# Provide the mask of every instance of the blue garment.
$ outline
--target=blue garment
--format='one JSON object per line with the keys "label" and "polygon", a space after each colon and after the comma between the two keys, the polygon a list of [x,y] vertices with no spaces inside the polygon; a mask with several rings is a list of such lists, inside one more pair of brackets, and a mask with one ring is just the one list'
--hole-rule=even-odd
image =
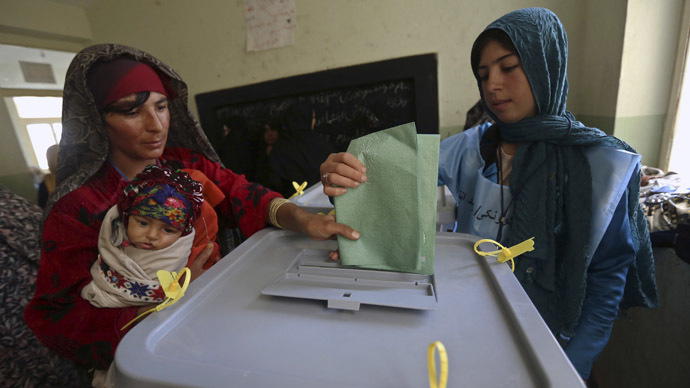
{"label": "blue garment", "polygon": [[626,194],[619,201],[612,219],[595,253],[587,270],[587,287],[579,322],[572,337],[565,346],[565,352],[580,375],[584,378],[588,378],[594,361],[607,343],[623,296],[628,270],[633,261],[635,256],[626,204],[628,199]]}
{"label": "blue garment", "polygon": [[[510,234],[505,242],[508,247],[534,236],[535,250],[522,255],[516,266],[516,275],[545,321],[557,336],[575,338],[579,324],[583,322],[584,305],[591,286],[588,271],[597,255],[593,254],[609,227],[620,206],[625,207],[635,257],[627,272],[622,305],[656,306],[658,297],[654,275],[654,264],[646,219],[638,201],[640,184],[639,161],[633,161],[634,149],[621,140],[578,122],[566,108],[568,87],[567,74],[567,37],[562,24],[554,13],[544,8],[526,8],[509,13],[490,24],[474,42],[471,55],[471,62],[483,102],[492,96],[484,96],[478,66],[486,42],[496,38],[505,49],[518,54],[536,104],[536,114],[516,122],[504,123],[489,110],[489,114],[496,122],[497,140],[520,144],[513,160],[510,187],[514,205],[510,220]],[[597,160],[616,160],[620,157],[627,161],[626,170],[618,170],[609,163],[605,167],[615,172],[616,185],[601,191],[598,185],[608,181]],[[607,250],[615,253],[625,245],[626,239],[613,243],[615,248]],[[597,212],[602,204],[604,213]],[[596,342],[587,345],[598,347]],[[588,371],[579,370],[585,376]]]}
{"label": "blue garment", "polygon": [[[624,151],[605,149],[608,159],[591,152],[591,163],[595,163],[608,180],[596,179],[602,187],[594,188],[593,193],[605,201],[593,201],[592,214],[610,213],[608,217],[596,217],[592,223],[593,232],[602,229],[603,233],[599,236],[587,270],[586,291],[580,317],[572,334],[564,336],[552,327],[555,337],[572,338],[565,347],[566,353],[580,375],[586,379],[589,375],[592,363],[607,343],[623,292],[628,271],[635,255],[628,218],[627,197],[624,190],[633,172],[621,165],[621,160],[611,159]],[[501,208],[499,190],[504,190],[503,204],[510,202],[510,193],[506,193],[507,189],[498,185],[495,164],[486,167],[479,151],[481,137],[491,124],[486,123],[444,140],[441,144],[438,183],[447,186],[458,203],[458,232],[468,233],[485,238],[496,238],[496,218],[483,216]],[[528,261],[518,258],[516,272],[521,272],[524,276],[518,278],[526,291],[533,300],[543,298],[544,289],[535,281],[539,268],[523,264]],[[627,163],[633,166],[637,164],[638,158],[629,158]],[[510,237],[510,229],[505,227],[503,241]]]}

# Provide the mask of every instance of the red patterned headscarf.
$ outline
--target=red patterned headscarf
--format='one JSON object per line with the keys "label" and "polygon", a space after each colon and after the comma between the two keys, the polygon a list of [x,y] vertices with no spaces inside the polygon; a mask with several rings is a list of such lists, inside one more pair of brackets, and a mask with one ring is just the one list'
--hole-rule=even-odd
{"label": "red patterned headscarf", "polygon": [[185,236],[192,231],[194,221],[199,215],[203,197],[201,184],[193,180],[186,172],[180,170],[174,171],[153,165],[147,167],[133,179],[124,189],[124,195],[118,203],[118,209],[122,215],[125,226],[130,215],[135,215],[149,217],[160,220],[173,227],[182,231]]}

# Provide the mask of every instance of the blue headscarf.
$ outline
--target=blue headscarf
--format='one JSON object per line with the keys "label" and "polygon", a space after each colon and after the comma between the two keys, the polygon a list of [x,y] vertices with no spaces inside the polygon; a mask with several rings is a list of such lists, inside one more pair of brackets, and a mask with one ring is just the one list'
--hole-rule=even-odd
{"label": "blue headscarf", "polygon": [[[523,143],[516,153],[511,174],[510,187],[515,202],[508,247],[535,236],[535,250],[518,259],[517,278],[524,284],[528,282],[527,276],[531,276],[543,290],[536,295],[535,288],[525,287],[539,311],[554,332],[572,335],[580,316],[586,285],[586,272],[591,258],[587,257],[592,214],[592,181],[590,165],[582,149],[587,146],[606,146],[636,152],[624,142],[597,129],[585,126],[566,110],[568,86],[567,75],[567,35],[557,16],[549,10],[541,8],[526,8],[509,13],[490,24],[475,42],[472,51],[473,70],[482,94],[481,80],[477,73],[476,64],[485,39],[497,30],[503,31],[513,43],[531,86],[537,107],[537,115],[510,124],[501,122],[491,111],[486,109],[498,125],[501,139],[514,143]],[[627,184],[628,212],[636,258],[628,273],[623,306],[642,305],[652,307],[657,304],[657,293],[654,275],[654,265],[646,220],[638,201],[640,180],[639,168]],[[526,267],[534,267],[534,275],[526,275]]]}

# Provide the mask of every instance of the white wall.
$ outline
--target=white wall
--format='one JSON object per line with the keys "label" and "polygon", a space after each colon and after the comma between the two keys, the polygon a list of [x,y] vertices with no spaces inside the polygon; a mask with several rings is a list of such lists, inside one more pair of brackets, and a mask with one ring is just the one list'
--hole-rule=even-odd
{"label": "white wall", "polygon": [[[148,51],[174,67],[190,85],[190,97],[198,93],[339,67],[422,53],[438,53],[439,79],[440,127],[459,126],[464,123],[466,111],[478,100],[477,88],[469,66],[470,47],[476,36],[492,21],[506,12],[523,7],[537,5],[549,7],[561,17],[575,44],[570,52],[574,59],[585,46],[579,36],[588,24],[582,21],[583,10],[578,1],[456,0],[353,0],[349,1],[297,0],[297,27],[294,46],[250,53],[245,51],[246,40],[242,1],[212,0],[195,1],[177,0],[157,1],[141,0],[101,1],[88,10],[94,41],[128,44]],[[570,77],[579,78],[577,70]]]}
{"label": "white wall", "polygon": [[55,1],[41,0],[0,0],[0,32],[23,35],[33,37],[55,39],[71,42],[86,42],[91,38],[90,25],[84,9]]}

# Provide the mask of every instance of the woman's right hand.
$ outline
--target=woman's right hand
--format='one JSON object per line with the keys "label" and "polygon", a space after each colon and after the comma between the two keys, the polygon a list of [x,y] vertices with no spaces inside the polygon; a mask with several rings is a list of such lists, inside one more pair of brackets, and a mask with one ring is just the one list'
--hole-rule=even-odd
{"label": "woman's right hand", "polygon": [[338,196],[347,192],[347,188],[355,188],[367,180],[366,173],[366,169],[363,164],[356,157],[349,153],[343,152],[329,155],[325,162],[322,163],[320,167],[321,180],[323,184],[325,194],[329,196]]}
{"label": "woman's right hand", "polygon": [[221,258],[219,254],[215,258],[211,258],[214,248],[213,243],[208,243],[206,247],[196,258],[189,266],[191,274],[190,282],[194,281],[197,278],[206,271],[203,267],[207,262],[208,260],[212,260],[215,262],[219,261]]}

